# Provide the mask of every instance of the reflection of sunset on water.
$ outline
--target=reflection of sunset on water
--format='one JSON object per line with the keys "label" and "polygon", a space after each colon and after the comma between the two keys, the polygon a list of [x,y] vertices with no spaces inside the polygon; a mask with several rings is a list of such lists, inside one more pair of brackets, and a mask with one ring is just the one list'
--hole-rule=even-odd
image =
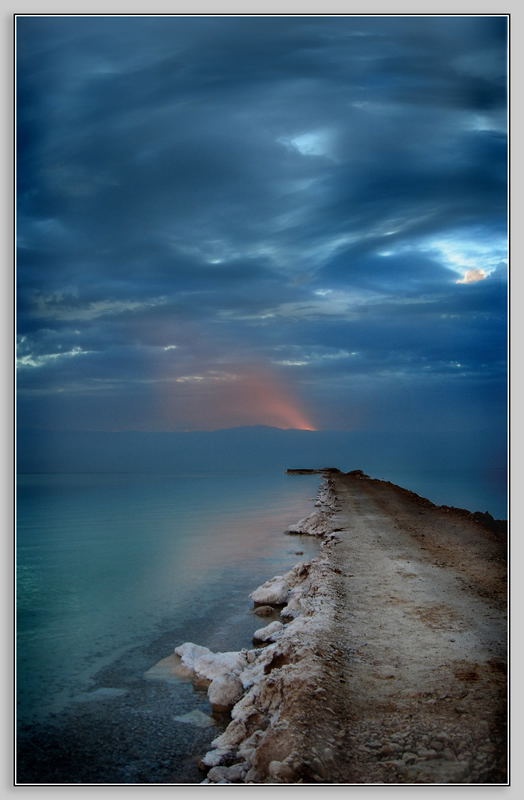
{"label": "reflection of sunset on water", "polygon": [[[264,508],[243,509],[232,509],[229,517],[226,512],[215,518],[208,516],[208,532],[205,536],[205,546],[199,546],[192,535],[181,535],[179,521],[173,519],[173,539],[176,545],[173,553],[165,552],[162,560],[158,562],[155,580],[161,583],[170,580],[173,573],[177,574],[177,591],[181,594],[194,592],[196,577],[204,584],[217,572],[223,571],[225,575],[238,568],[247,569],[251,563],[254,571],[266,561],[277,558],[282,560],[278,567],[279,574],[288,570],[299,560],[315,557],[318,553],[319,539],[313,536],[285,537],[284,532],[288,526],[309,512],[303,497],[294,497],[283,492],[281,496],[274,496]],[[259,568],[261,583],[273,576]],[[249,600],[246,595],[244,606],[249,606]],[[296,549],[301,550],[302,556],[296,556]],[[270,501],[275,506],[269,511]],[[231,491],[235,497],[234,482]]]}

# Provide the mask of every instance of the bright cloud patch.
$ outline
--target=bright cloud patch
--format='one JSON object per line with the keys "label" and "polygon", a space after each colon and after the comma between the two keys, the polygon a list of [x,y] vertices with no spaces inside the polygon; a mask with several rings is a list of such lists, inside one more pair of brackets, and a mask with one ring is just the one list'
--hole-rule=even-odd
{"label": "bright cloud patch", "polygon": [[325,156],[332,159],[331,150],[331,134],[325,130],[317,130],[303,133],[292,137],[283,137],[278,140],[287,147],[296,149],[301,155],[310,156]]}
{"label": "bright cloud patch", "polygon": [[477,282],[488,278],[486,273],[483,269],[477,268],[467,270],[463,278],[456,281],[457,284],[464,284]]}
{"label": "bright cloud patch", "polygon": [[17,367],[41,367],[55,360],[59,359],[75,357],[75,356],[88,354],[90,351],[83,350],[79,347],[75,347],[69,351],[38,355],[26,354],[17,359]]}
{"label": "bright cloud patch", "polygon": [[[422,246],[420,250],[435,254],[443,265],[463,275],[464,279],[457,281],[467,283],[486,278],[493,272],[498,264],[505,261],[507,257],[507,243],[505,238],[500,236],[486,236],[478,241],[473,240],[471,235],[450,235],[446,238],[433,239],[427,244]],[[466,276],[471,274],[479,277],[471,277],[466,280]]]}

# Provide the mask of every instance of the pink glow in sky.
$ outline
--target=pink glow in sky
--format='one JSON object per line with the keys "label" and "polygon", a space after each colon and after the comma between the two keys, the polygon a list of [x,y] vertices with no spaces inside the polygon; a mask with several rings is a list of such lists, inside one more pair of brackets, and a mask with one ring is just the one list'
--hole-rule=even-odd
{"label": "pink glow in sky", "polygon": [[268,367],[247,367],[241,366],[222,371],[205,371],[200,374],[180,375],[163,386],[161,415],[179,427],[180,420],[186,430],[196,429],[207,430],[248,425],[265,425],[285,429],[316,430],[315,426],[288,383]]}

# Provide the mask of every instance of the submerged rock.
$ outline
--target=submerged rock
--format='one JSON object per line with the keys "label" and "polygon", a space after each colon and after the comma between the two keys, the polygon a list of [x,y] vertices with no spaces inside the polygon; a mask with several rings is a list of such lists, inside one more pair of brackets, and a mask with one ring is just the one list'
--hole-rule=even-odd
{"label": "submerged rock", "polygon": [[108,687],[101,687],[93,691],[84,693],[77,698],[79,701],[84,702],[100,701],[112,699],[120,697],[128,693],[128,689]]}
{"label": "submerged rock", "polygon": [[260,606],[255,609],[254,612],[257,616],[263,617],[266,616],[270,616],[276,613],[274,607],[266,605]]}
{"label": "submerged rock", "polygon": [[185,714],[176,716],[175,715],[174,720],[181,723],[193,725],[199,728],[206,728],[215,726],[216,722],[212,718],[197,708]]}
{"label": "submerged rock", "polygon": [[146,681],[154,681],[177,682],[181,680],[191,680],[195,677],[193,670],[185,665],[180,657],[174,653],[163,659],[145,672],[144,677]]}

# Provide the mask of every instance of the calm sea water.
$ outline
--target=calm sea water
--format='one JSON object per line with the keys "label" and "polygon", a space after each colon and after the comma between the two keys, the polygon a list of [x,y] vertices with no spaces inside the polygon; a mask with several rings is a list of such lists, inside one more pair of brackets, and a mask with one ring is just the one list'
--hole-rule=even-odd
{"label": "calm sea water", "polygon": [[477,468],[479,469],[441,470],[393,470],[384,475],[377,474],[370,477],[388,480],[429,499],[437,505],[446,505],[475,511],[488,512],[496,519],[508,519],[507,482],[507,469]]}
{"label": "calm sea water", "polygon": [[[311,511],[321,477],[246,473],[225,475],[45,474],[17,476],[17,715],[24,751],[21,783],[85,782],[140,783],[140,769],[152,763],[145,782],[200,782],[197,760],[215,734],[176,720],[194,709],[205,716],[212,713],[205,692],[183,682],[156,688],[144,681],[144,672],[186,640],[221,651],[252,647],[252,634],[263,622],[254,615],[248,593],[275,574],[282,574],[300,560],[316,556],[320,543],[312,537],[290,537],[283,534],[289,525]],[[371,476],[393,481],[438,503],[491,512],[495,517],[506,518],[505,473],[491,469],[455,472],[400,472]],[[142,726],[131,739],[118,750],[119,736],[130,736],[130,721],[140,719]],[[119,713],[120,727],[111,740],[107,736]],[[140,764],[130,756],[134,751],[142,755]],[[162,752],[162,735],[169,744]]]}
{"label": "calm sea water", "polygon": [[18,719],[22,724],[47,716],[84,697],[98,671],[134,647],[172,629],[179,638],[173,645],[192,640],[220,651],[251,646],[254,621],[249,593],[265,580],[290,568],[302,558],[313,557],[318,551],[318,542],[308,537],[296,538],[282,535],[288,525],[310,512],[320,476],[252,475],[202,475],[49,474],[18,476],[17,560],[17,651]]}
{"label": "calm sea water", "polygon": [[[304,551],[304,558],[315,556],[319,543],[307,537],[293,538],[282,535],[287,526],[310,511],[320,477],[272,474],[188,475],[84,474],[54,475],[21,475],[18,479],[17,528],[17,623],[18,719],[26,721],[63,708],[87,691],[96,672],[136,644],[172,627],[181,632],[183,638],[221,650],[250,646],[253,621],[248,593],[270,577],[290,568],[298,559],[296,549]],[[433,471],[379,476],[424,495],[434,502],[490,512],[496,517],[506,518],[505,473],[494,470],[471,470],[454,473]],[[213,629],[204,631],[194,620],[214,619]]]}

